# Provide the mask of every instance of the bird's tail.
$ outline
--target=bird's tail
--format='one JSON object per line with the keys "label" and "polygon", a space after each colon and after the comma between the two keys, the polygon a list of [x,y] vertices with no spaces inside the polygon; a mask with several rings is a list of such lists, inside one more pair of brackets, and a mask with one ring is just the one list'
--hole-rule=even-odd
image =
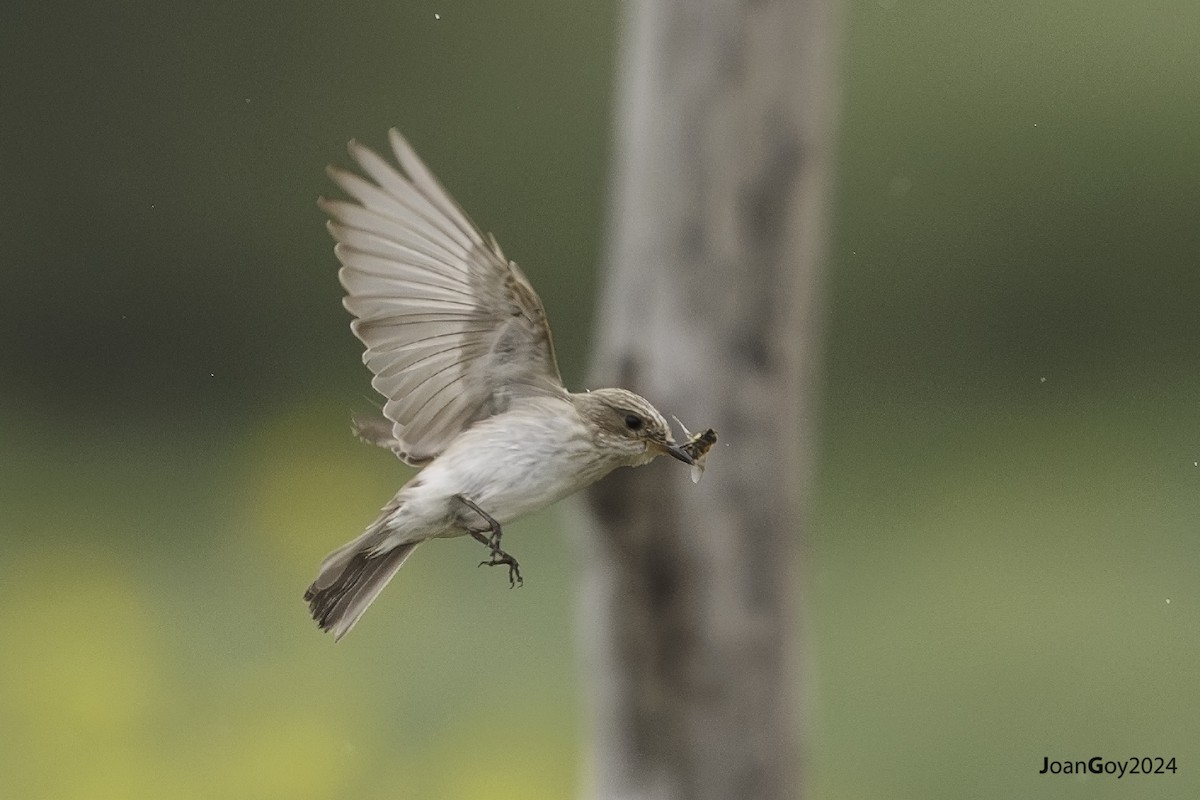
{"label": "bird's tail", "polygon": [[330,554],[322,564],[317,577],[304,594],[312,615],[322,630],[331,631],[337,641],[348,633],[420,542],[402,544],[383,551],[378,550],[379,531],[373,525],[367,532]]}

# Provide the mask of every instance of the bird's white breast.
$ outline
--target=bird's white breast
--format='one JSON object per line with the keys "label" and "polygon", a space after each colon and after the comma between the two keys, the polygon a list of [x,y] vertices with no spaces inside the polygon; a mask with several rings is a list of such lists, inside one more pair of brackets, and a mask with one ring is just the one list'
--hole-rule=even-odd
{"label": "bird's white breast", "polygon": [[[437,459],[427,466],[401,495],[403,502],[401,515],[413,527],[447,526],[446,515],[456,509],[452,497],[460,493],[503,524],[548,505],[597,480],[618,464],[599,455],[587,428],[568,400],[541,399],[522,402],[502,414],[481,421],[459,435]],[[440,535],[426,531],[424,535]]]}

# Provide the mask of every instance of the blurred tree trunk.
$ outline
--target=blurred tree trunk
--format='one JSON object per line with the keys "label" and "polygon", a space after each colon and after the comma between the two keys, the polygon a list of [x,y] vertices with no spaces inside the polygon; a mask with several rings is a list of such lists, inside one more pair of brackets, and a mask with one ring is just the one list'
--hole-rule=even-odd
{"label": "blurred tree trunk", "polygon": [[601,311],[595,383],[629,387],[694,428],[715,427],[720,434],[703,484],[693,487],[683,466],[666,458],[645,469],[618,471],[589,492],[588,570],[584,593],[585,632],[595,728],[590,791],[597,798],[796,798],[800,793],[798,553],[801,540],[802,496],[812,439],[805,410],[814,370],[818,275],[831,138],[833,0],[641,0],[627,5],[619,90],[613,226]]}

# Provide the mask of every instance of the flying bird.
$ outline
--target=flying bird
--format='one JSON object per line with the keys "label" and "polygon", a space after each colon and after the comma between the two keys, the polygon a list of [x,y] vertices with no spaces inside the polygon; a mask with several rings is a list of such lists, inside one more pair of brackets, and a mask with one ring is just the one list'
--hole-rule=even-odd
{"label": "flying bird", "polygon": [[318,201],[328,215],[352,330],[365,346],[364,362],[373,374],[372,385],[384,397],[383,420],[355,420],[358,436],[393,451],[403,462],[423,468],[398,491],[361,535],[327,555],[304,597],[316,622],[338,640],[347,633],[418,546],[430,539],[470,535],[487,548],[486,564],[507,566],[511,586],[523,583],[518,562],[501,547],[503,525],[580,490],[618,467],[643,465],[664,454],[695,465],[696,443],[677,444],[665,419],[645,398],[619,387],[572,393],[561,382],[544,305],[519,266],[505,257],[493,236],[483,235],[394,128],[388,135],[399,168],[354,140],[348,149],[363,175],[331,167],[328,174],[351,199]]}

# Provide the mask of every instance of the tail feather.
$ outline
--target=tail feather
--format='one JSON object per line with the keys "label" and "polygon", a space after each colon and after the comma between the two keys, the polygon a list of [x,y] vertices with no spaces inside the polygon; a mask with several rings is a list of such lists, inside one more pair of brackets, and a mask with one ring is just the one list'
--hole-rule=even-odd
{"label": "tail feather", "polygon": [[331,631],[337,641],[349,632],[420,542],[403,544],[379,553],[373,547],[357,540],[350,545],[359,545],[351,552],[344,547],[326,559],[317,578],[304,594],[312,615],[322,630]]}

